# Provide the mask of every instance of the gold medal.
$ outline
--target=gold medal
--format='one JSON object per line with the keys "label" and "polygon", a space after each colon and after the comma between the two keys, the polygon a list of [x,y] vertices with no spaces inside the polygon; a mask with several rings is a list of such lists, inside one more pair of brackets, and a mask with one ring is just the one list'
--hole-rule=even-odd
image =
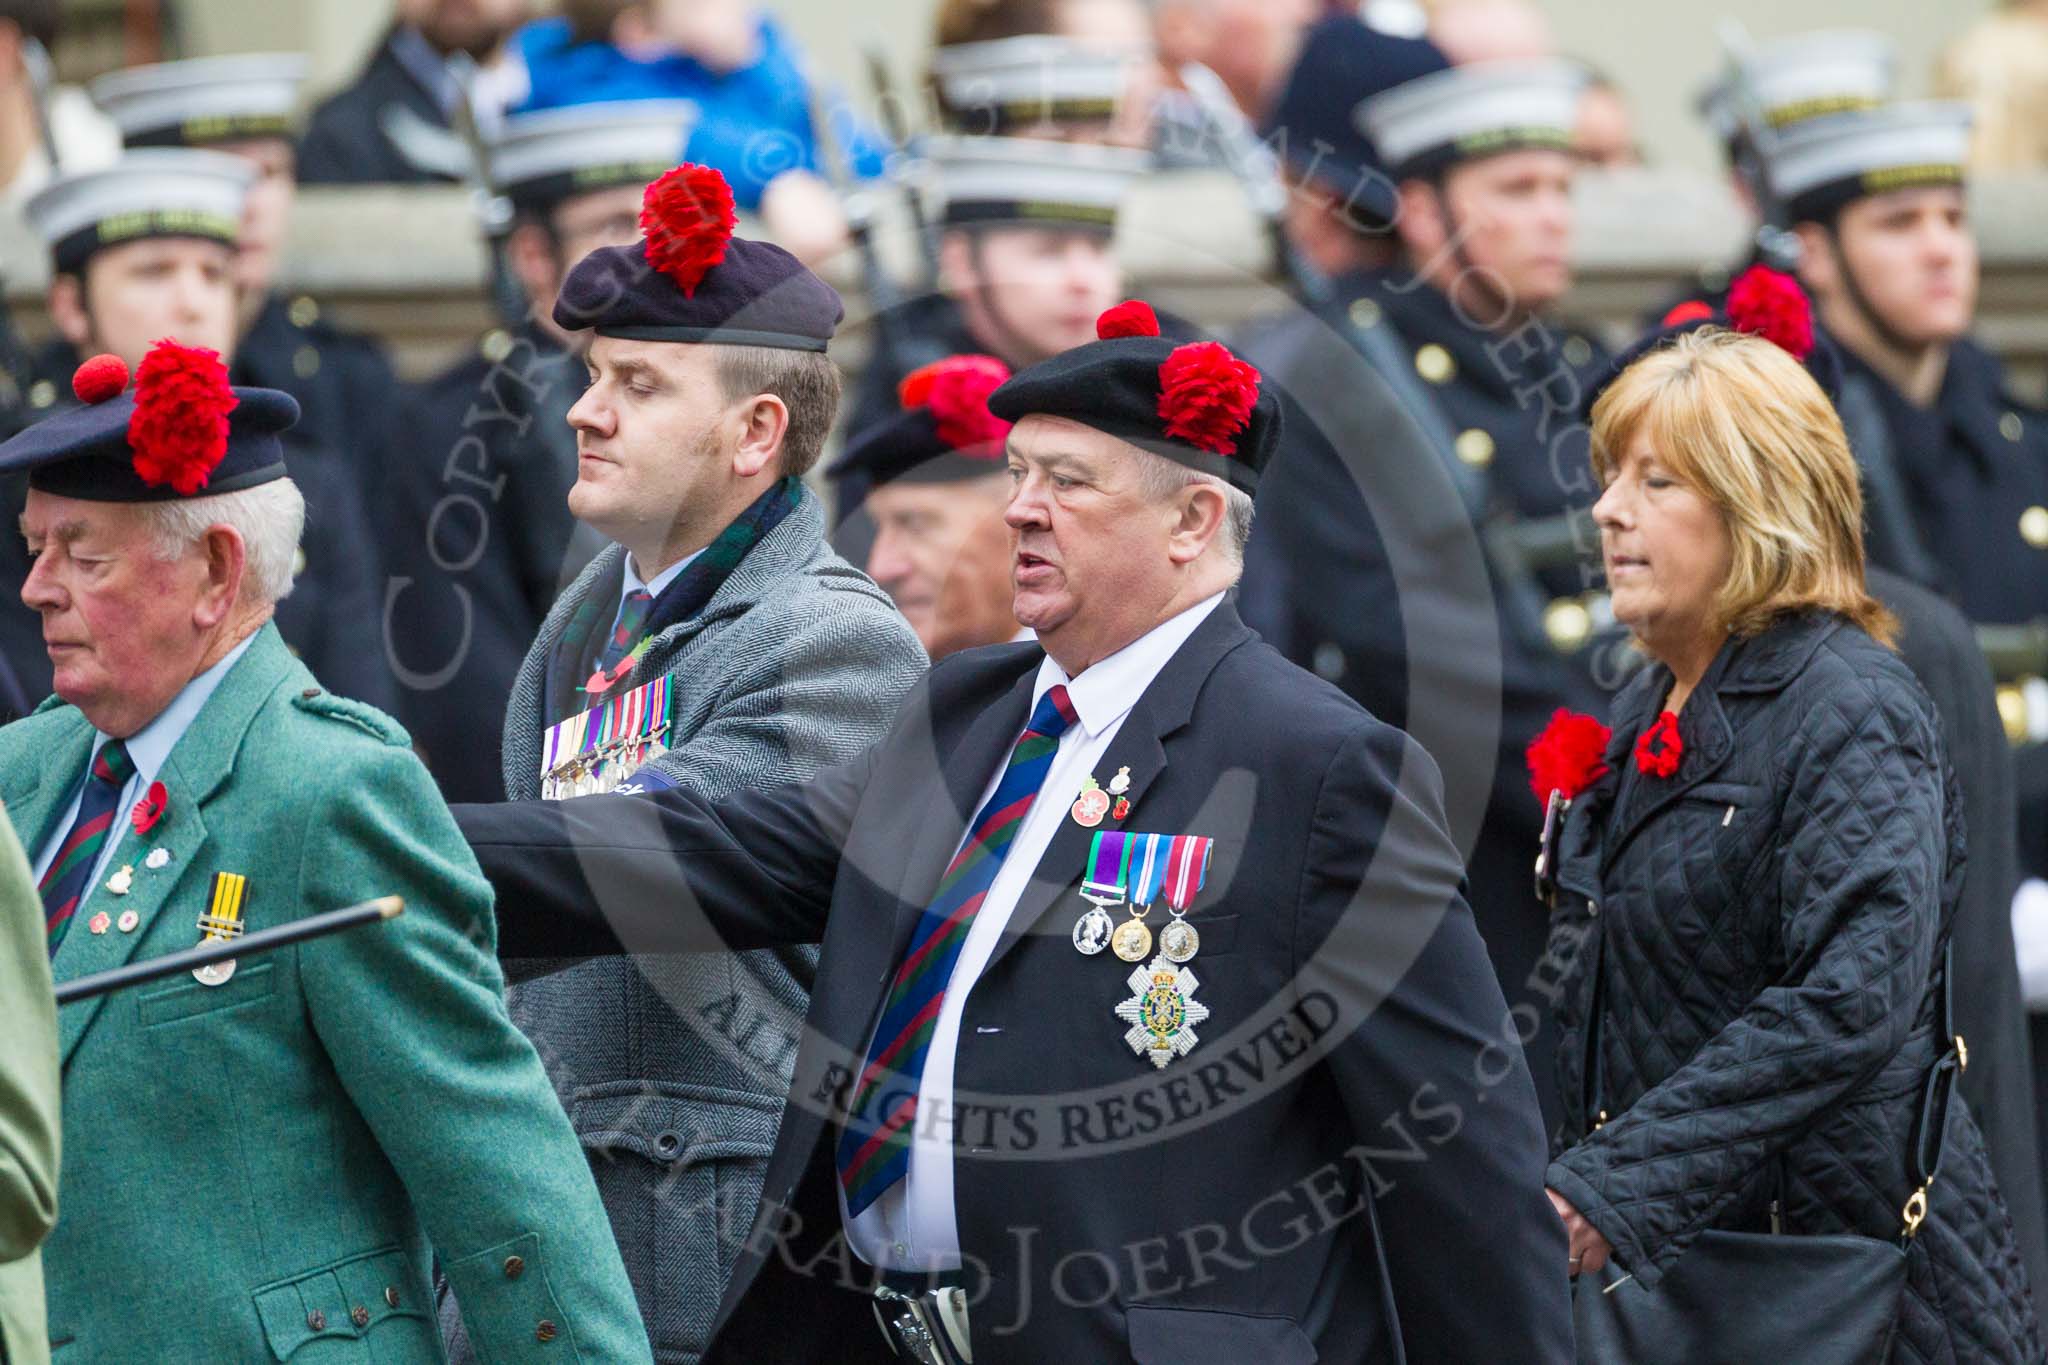
{"label": "gold medal", "polygon": [[1141,961],[1151,952],[1153,935],[1141,918],[1133,917],[1118,926],[1112,935],[1111,948],[1121,960],[1133,963]]}

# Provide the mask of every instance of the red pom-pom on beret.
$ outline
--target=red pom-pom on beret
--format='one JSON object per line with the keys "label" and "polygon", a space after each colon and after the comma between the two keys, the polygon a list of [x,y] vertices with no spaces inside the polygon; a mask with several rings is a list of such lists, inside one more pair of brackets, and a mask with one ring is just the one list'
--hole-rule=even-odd
{"label": "red pom-pom on beret", "polygon": [[129,420],[127,435],[137,475],[148,485],[169,485],[182,496],[191,496],[206,486],[212,472],[228,451],[229,414],[238,404],[219,353],[206,348],[190,348],[162,339],[146,355],[136,373],[135,409]]}
{"label": "red pom-pom on beret", "polygon": [[1107,340],[1125,337],[1156,337],[1161,335],[1161,329],[1155,312],[1147,302],[1133,299],[1121,302],[1104,311],[1098,318],[1096,329],[1098,339]]}
{"label": "red pom-pom on beret", "polygon": [[1693,299],[1682,302],[1671,308],[1662,318],[1661,326],[1666,328],[1675,327],[1697,321],[1708,321],[1714,317],[1714,309],[1704,300]]}
{"label": "red pom-pom on beret", "polygon": [[1726,311],[1733,326],[1739,331],[1767,338],[1803,363],[1814,348],[1811,304],[1803,290],[1790,275],[1758,264],[1745,271],[1731,286]]}
{"label": "red pom-pom on beret", "polygon": [[1258,398],[1261,376],[1253,366],[1237,358],[1221,343],[1201,342],[1178,346],[1159,368],[1161,393],[1158,410],[1166,436],[1215,454],[1230,456],[1237,452],[1236,437],[1246,429]]}
{"label": "red pom-pom on beret", "polygon": [[734,197],[723,175],[714,168],[685,162],[664,174],[645,190],[639,221],[645,240],[643,250],[649,265],[672,280],[686,297],[692,297],[705,274],[724,259],[737,223]]}
{"label": "red pom-pom on beret", "polygon": [[110,400],[125,390],[129,376],[128,369],[124,361],[116,355],[103,353],[86,360],[75,371],[72,381],[73,393],[82,404],[96,404]]}
{"label": "red pom-pom on beret", "polygon": [[1013,425],[989,412],[987,398],[1010,377],[1010,368],[994,356],[972,354],[946,358],[911,372],[899,385],[899,398],[905,408],[927,408],[932,414],[939,437],[956,450],[967,450],[1003,441]]}

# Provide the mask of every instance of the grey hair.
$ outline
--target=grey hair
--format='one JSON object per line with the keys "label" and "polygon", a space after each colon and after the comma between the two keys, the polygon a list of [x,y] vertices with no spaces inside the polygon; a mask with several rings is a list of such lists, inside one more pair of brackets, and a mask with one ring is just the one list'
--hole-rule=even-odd
{"label": "grey hair", "polygon": [[304,496],[290,478],[280,478],[242,490],[200,497],[144,504],[156,556],[161,562],[180,558],[213,527],[224,525],[238,532],[245,545],[244,591],[255,601],[273,605],[290,593],[305,517]]}
{"label": "grey hair", "polygon": [[1191,468],[1151,452],[1141,452],[1140,475],[1143,492],[1153,501],[1165,500],[1190,485],[1203,484],[1216,488],[1225,499],[1225,522],[1221,542],[1230,561],[1241,570],[1253,523],[1254,501],[1251,495],[1220,478]]}

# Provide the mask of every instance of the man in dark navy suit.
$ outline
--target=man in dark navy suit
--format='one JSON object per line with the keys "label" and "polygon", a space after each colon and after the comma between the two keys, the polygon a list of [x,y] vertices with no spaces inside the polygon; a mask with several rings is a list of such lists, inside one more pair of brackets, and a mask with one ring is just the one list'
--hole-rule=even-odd
{"label": "man in dark navy suit", "polygon": [[1540,1191],[1544,1146],[1533,1089],[1460,885],[1436,767],[1412,741],[1258,641],[1233,606],[1254,488],[1276,440],[1276,400],[1223,346],[1162,339],[1150,308],[1124,303],[1103,316],[1100,339],[1022,372],[987,402],[1007,421],[1016,616],[1039,641],[963,652],[939,664],[878,746],[810,781],[707,802],[680,791],[457,809],[498,897],[501,954],[532,958],[822,940],[820,967],[753,1233],[732,1273],[706,1360],[890,1360],[874,1324],[912,1361],[1208,1361],[1566,1361],[1572,1356],[1564,1238]]}

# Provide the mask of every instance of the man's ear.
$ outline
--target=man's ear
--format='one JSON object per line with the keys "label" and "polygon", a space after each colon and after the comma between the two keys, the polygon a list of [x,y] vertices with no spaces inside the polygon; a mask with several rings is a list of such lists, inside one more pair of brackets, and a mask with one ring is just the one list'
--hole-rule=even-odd
{"label": "man's ear", "polygon": [[561,281],[561,273],[556,244],[546,229],[535,223],[525,222],[515,227],[507,237],[505,248],[508,268],[520,285],[530,308],[543,313],[551,308]]}
{"label": "man's ear", "polygon": [[732,463],[734,473],[742,479],[774,471],[779,463],[789,424],[789,409],[781,398],[771,393],[754,396],[741,410],[739,415],[743,425]]}
{"label": "man's ear", "polygon": [[1432,261],[1442,251],[1448,235],[1441,190],[1430,182],[1418,179],[1408,179],[1398,186],[1398,208],[1395,229],[1411,256],[1418,262]]}
{"label": "man's ear", "polygon": [[939,278],[943,290],[950,294],[958,295],[973,292],[979,285],[978,272],[975,268],[971,239],[967,233],[955,230],[943,233],[939,241],[938,256]]}
{"label": "man's ear", "polygon": [[1168,554],[1171,561],[1178,565],[1189,564],[1198,559],[1223,532],[1227,519],[1227,502],[1224,492],[1217,484],[1202,480],[1186,485],[1177,496],[1179,511],[1169,536]]}
{"label": "man's ear", "polygon": [[1797,272],[1800,281],[1810,294],[1818,298],[1832,296],[1840,287],[1839,263],[1836,258],[1833,239],[1822,225],[1812,222],[1801,222],[1794,229],[1800,244]]}
{"label": "man's ear", "polygon": [[85,303],[84,287],[81,276],[73,273],[60,273],[51,278],[47,300],[48,312],[53,326],[63,339],[82,352],[90,349],[93,328]]}
{"label": "man's ear", "polygon": [[246,546],[239,532],[223,523],[208,527],[200,542],[206,561],[206,582],[194,610],[194,624],[202,631],[213,630],[229,617],[241,599],[246,558]]}

